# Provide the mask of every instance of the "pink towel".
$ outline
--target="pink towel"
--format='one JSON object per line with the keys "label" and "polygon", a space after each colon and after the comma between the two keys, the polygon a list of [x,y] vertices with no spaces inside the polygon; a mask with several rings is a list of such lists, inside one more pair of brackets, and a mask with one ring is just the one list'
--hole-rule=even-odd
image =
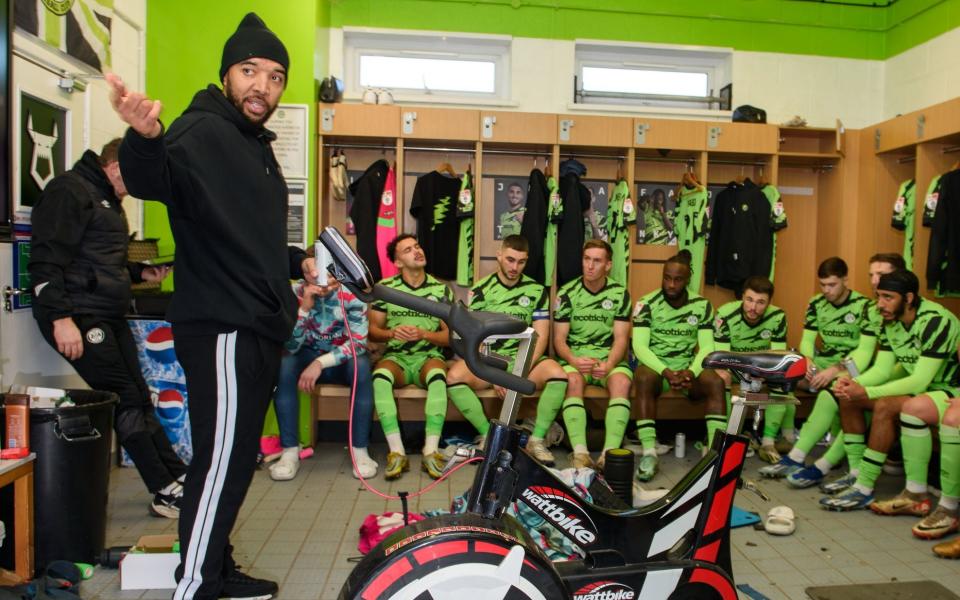
{"label": "pink towel", "polygon": [[[385,538],[398,529],[404,526],[403,513],[389,512],[381,515],[370,514],[364,520],[359,532],[360,536],[358,546],[359,551],[363,554],[367,554]],[[413,513],[408,514],[410,525],[425,518],[421,515]]]}

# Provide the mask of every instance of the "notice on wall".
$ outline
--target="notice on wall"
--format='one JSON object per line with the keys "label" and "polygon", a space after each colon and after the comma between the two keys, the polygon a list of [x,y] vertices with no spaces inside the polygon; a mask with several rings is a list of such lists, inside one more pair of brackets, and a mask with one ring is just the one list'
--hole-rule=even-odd
{"label": "notice on wall", "polygon": [[291,179],[287,178],[288,194],[287,236],[288,244],[306,249],[307,245],[306,237],[307,233],[306,221],[307,217],[306,207],[307,189],[307,179]]}
{"label": "notice on wall", "polygon": [[309,138],[308,131],[308,106],[304,104],[280,104],[265,126],[277,135],[277,139],[272,143],[273,150],[285,177],[289,179],[307,178],[308,162],[307,142]]}

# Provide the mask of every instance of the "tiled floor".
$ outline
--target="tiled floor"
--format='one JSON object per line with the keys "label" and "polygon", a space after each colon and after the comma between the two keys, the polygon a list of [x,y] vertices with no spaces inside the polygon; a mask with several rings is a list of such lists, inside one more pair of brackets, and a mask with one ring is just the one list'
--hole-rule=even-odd
{"label": "tiled floor", "polygon": [[[779,503],[791,506],[798,514],[797,532],[790,537],[776,537],[745,527],[733,531],[733,562],[736,581],[748,584],[772,600],[803,600],[806,586],[931,579],[954,591],[960,590],[960,563],[936,558],[930,550],[931,543],[915,539],[910,535],[911,517],[883,518],[866,511],[855,513],[833,513],[821,510],[816,503],[819,494],[813,490],[794,491],[781,482],[759,481],[759,485],[772,498],[769,502],[750,492],[738,491],[736,505],[762,514]],[[280,581],[280,600],[334,599],[353,565],[347,559],[357,556],[357,530],[365,515],[399,509],[399,502],[389,503],[363,490],[350,475],[347,456],[341,445],[322,444],[313,458],[304,461],[297,479],[279,484],[270,480],[265,469],[256,474],[232,539],[237,561],[255,575]],[[148,497],[134,469],[117,469],[112,472],[107,545],[129,544],[145,533],[175,532],[175,521],[149,517],[147,509]],[[82,597],[89,599],[170,599],[170,590],[120,592],[118,571],[98,568],[94,578],[82,584]],[[421,498],[411,500],[411,511],[449,506],[451,498],[467,488],[473,471],[469,466]],[[694,458],[677,459],[670,455],[664,457],[662,471],[653,484],[669,487],[693,465]],[[430,482],[414,458],[412,471],[383,491],[413,490]],[[886,475],[881,482],[880,496],[895,492],[901,482]],[[743,476],[754,479],[761,462],[751,457]],[[373,447],[374,456],[384,456],[385,448]],[[384,486],[382,477],[373,482]]]}

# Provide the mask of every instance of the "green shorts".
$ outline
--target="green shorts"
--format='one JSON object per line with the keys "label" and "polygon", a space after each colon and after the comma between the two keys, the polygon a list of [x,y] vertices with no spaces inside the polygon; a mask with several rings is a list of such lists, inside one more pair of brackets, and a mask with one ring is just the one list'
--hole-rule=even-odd
{"label": "green shorts", "polygon": [[420,372],[426,362],[431,359],[436,359],[443,362],[442,356],[418,353],[416,354],[392,354],[388,353],[383,355],[382,360],[388,360],[393,362],[400,366],[404,374],[404,382],[396,382],[397,385],[412,384],[422,388],[424,387],[420,379]]}
{"label": "green shorts", "polygon": [[[632,381],[633,377],[633,373],[626,362],[621,362],[608,373],[608,376],[603,378],[601,381],[591,375],[584,375],[585,383],[588,385],[593,385],[606,387],[606,383],[610,376],[616,373],[621,373],[628,377],[628,379]],[[561,361],[561,365],[564,371],[568,373],[579,372],[576,368],[571,365]]]}
{"label": "green shorts", "polygon": [[942,422],[945,413],[951,404],[950,400],[957,397],[959,395],[958,390],[929,390],[920,395],[925,395],[931,398],[937,408],[939,415],[939,421]]}

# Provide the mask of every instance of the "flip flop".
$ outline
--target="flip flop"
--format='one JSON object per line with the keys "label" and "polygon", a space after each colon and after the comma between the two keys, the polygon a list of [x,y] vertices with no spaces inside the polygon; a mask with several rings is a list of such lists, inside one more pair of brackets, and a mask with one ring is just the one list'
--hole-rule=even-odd
{"label": "flip flop", "polygon": [[779,535],[783,536],[793,534],[796,528],[796,518],[793,510],[787,506],[776,506],[769,510],[764,520],[764,528],[766,532],[772,535]]}

